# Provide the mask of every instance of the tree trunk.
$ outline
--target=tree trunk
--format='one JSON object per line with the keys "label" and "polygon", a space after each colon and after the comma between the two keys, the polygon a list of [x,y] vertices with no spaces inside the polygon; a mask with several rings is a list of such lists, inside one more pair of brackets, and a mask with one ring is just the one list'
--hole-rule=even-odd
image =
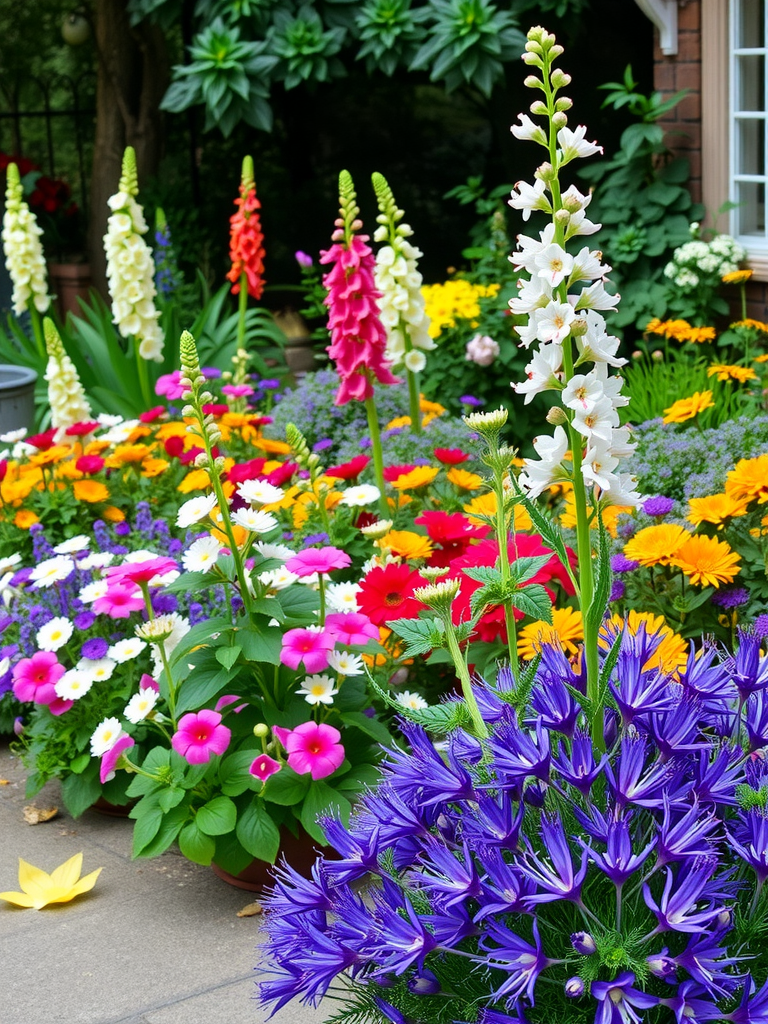
{"label": "tree trunk", "polygon": [[90,194],[90,220],[88,234],[88,250],[94,285],[106,299],[106,261],[103,249],[103,238],[109,213],[107,199],[117,191],[124,149],[128,145],[135,147],[140,184],[158,171],[163,142],[162,119],[159,105],[168,84],[169,68],[164,36],[158,26],[145,22],[132,29],[127,12],[127,0],[97,0],[94,6],[94,35],[98,57],[95,139]]}

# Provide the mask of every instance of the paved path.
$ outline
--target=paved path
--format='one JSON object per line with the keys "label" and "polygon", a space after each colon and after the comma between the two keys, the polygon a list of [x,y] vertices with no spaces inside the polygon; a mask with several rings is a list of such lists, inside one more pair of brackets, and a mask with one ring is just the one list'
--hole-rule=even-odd
{"label": "paved path", "polygon": [[[252,894],[230,887],[206,868],[192,864],[173,850],[153,860],[130,860],[131,822],[88,812],[75,821],[65,811],[54,782],[33,799],[36,806],[59,806],[57,818],[31,827],[24,820],[24,769],[0,740],[0,800],[0,891],[18,891],[18,857],[49,872],[73,855],[83,851],[83,874],[103,868],[94,890],[70,903],[40,910],[16,909],[0,901],[0,1024],[264,1024],[265,1014],[254,1000],[255,947],[263,937],[260,917],[237,918],[237,912],[254,898]],[[295,1004],[272,1017],[273,1024],[322,1024],[334,1006],[318,1011]]]}

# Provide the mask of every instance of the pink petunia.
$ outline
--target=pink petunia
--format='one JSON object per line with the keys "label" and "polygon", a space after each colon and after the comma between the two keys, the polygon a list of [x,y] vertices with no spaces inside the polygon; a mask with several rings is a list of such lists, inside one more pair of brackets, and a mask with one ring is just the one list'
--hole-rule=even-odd
{"label": "pink petunia", "polygon": [[159,685],[155,679],[146,673],[143,673],[139,682],[139,689],[144,690],[151,689],[158,693],[160,692]]}
{"label": "pink petunia", "polygon": [[356,645],[366,645],[370,639],[379,639],[379,629],[365,614],[353,612],[346,613],[334,613],[327,616],[325,624],[326,628],[331,634],[336,642],[345,646]]}
{"label": "pink petunia", "polygon": [[108,568],[105,573],[110,582],[122,583],[128,581],[137,585],[148,583],[156,576],[164,576],[170,572],[178,569],[178,563],[172,558],[161,556],[136,562],[128,562],[121,565]]}
{"label": "pink petunia", "polygon": [[50,705],[59,699],[55,690],[55,685],[65,672],[65,666],[59,663],[55,653],[51,652],[38,651],[30,658],[21,659],[13,668],[13,693],[19,701]]}
{"label": "pink petunia", "polygon": [[273,774],[281,770],[282,765],[277,760],[264,753],[255,758],[249,769],[250,774],[264,782]]}
{"label": "pink petunia", "polygon": [[127,618],[134,612],[144,610],[145,602],[140,590],[134,584],[117,582],[110,585],[106,593],[93,602],[92,609],[97,614],[105,614],[113,618]]}
{"label": "pink petunia", "polygon": [[171,743],[174,750],[192,764],[208,763],[212,754],[222,755],[228,747],[231,736],[230,729],[220,724],[223,717],[217,712],[205,709],[195,713],[187,713],[180,719],[177,732],[173,735]]}
{"label": "pink petunia", "polygon": [[344,747],[340,744],[341,734],[337,729],[326,724],[308,721],[295,728],[286,738],[285,746],[288,753],[288,765],[298,774],[310,773],[313,780],[325,778],[337,770],[343,762],[345,755]]}
{"label": "pink petunia", "polygon": [[254,394],[254,388],[246,384],[228,384],[221,387],[222,393],[232,398],[236,398],[247,397]]}
{"label": "pink petunia", "polygon": [[170,401],[176,400],[182,397],[184,391],[179,382],[181,378],[181,373],[178,369],[169,374],[162,375],[159,377],[155,386],[155,391],[157,395],[165,397]]}
{"label": "pink petunia", "polygon": [[100,781],[102,785],[114,778],[118,761],[123,752],[135,745],[133,738],[127,734],[122,734],[111,748],[105,752],[102,757],[100,769]]}
{"label": "pink petunia", "polygon": [[292,669],[297,669],[302,661],[308,673],[315,673],[323,671],[328,665],[328,654],[333,649],[335,642],[333,636],[325,630],[320,631],[307,628],[296,628],[286,632],[283,636],[280,659],[281,663]]}
{"label": "pink petunia", "polygon": [[285,566],[288,571],[300,577],[305,577],[317,573],[327,574],[336,569],[345,568],[351,564],[351,557],[342,550],[332,546],[327,546],[320,548],[308,548],[291,557],[286,561]]}

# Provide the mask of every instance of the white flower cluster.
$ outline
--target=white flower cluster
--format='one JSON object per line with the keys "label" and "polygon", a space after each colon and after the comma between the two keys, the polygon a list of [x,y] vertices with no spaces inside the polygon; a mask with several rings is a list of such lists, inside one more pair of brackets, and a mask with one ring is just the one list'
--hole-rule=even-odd
{"label": "white flower cluster", "polygon": [[5,211],[3,219],[2,238],[5,257],[5,265],[10,275],[13,286],[12,300],[14,313],[19,316],[28,308],[30,299],[38,313],[45,313],[51,302],[47,289],[46,266],[41,241],[42,230],[37,223],[35,215],[23,199],[23,190],[16,165],[12,163],[7,167],[7,181]]}
{"label": "white flower cluster", "polygon": [[44,325],[45,338],[48,360],[45,376],[48,386],[48,399],[51,412],[51,425],[59,429],[61,434],[69,427],[76,423],[88,422],[92,417],[91,409],[74,364],[66,352],[56,329],[50,320],[46,318]]}
{"label": "white flower cluster", "polygon": [[[716,287],[723,276],[737,270],[740,264],[746,257],[746,251],[731,235],[721,234],[709,241],[696,237],[675,250],[672,260],[665,267],[664,274],[678,289],[685,293],[694,291],[701,286]],[[698,233],[698,224],[693,224],[690,228],[695,237]]]}
{"label": "white flower cluster", "polygon": [[162,361],[163,336],[158,323],[160,314],[154,303],[156,292],[154,277],[155,270],[151,249],[142,237],[148,229],[141,207],[135,197],[138,191],[133,150],[128,146],[124,159],[119,191],[108,200],[111,213],[103,242],[107,258],[107,273],[114,322],[123,337],[135,336],[139,343],[139,354],[146,360]]}
{"label": "white flower cluster", "polygon": [[[526,367],[527,379],[511,386],[529,402],[535,394],[549,390],[561,391],[562,409],[552,408],[547,420],[557,425],[553,436],[539,436],[533,443],[539,459],[526,459],[519,481],[531,498],[540,494],[554,481],[571,479],[576,466],[588,488],[598,487],[601,496],[621,505],[634,505],[638,498],[631,476],[617,472],[620,459],[632,453],[628,427],[621,427],[617,410],[629,401],[621,395],[622,378],[609,375],[609,366],[619,367],[627,361],[617,357],[619,339],[607,333],[602,311],[614,308],[620,298],[607,292],[604,281],[611,268],[601,263],[601,253],[584,246],[573,256],[564,247],[570,238],[592,234],[600,227],[587,219],[585,212],[592,198],[571,187],[559,195],[558,171],[564,164],[600,151],[598,146],[585,140],[586,128],[580,125],[574,132],[565,127],[565,106],[559,106],[553,119],[558,147],[556,165],[543,163],[536,172],[536,184],[517,183],[509,205],[521,210],[525,219],[534,208],[553,214],[553,219],[537,238],[521,235],[511,262],[530,276],[520,278],[518,295],[508,303],[513,313],[528,315],[528,324],[517,328],[524,349],[539,343]],[[523,114],[520,125],[512,128],[514,134],[547,147],[546,133]],[[562,74],[563,85],[571,79]]]}
{"label": "white flower cluster", "polygon": [[[407,223],[399,223],[396,229],[395,239],[377,251],[374,279],[381,296],[379,303],[380,318],[387,335],[386,357],[394,367],[404,364],[407,370],[417,373],[424,369],[426,362],[425,352],[435,348],[436,344],[429,334],[430,320],[425,309],[425,301],[421,291],[422,277],[417,268],[417,262],[423,252],[406,240],[413,232]],[[381,223],[373,235],[376,241],[384,241],[390,233],[386,223]]]}

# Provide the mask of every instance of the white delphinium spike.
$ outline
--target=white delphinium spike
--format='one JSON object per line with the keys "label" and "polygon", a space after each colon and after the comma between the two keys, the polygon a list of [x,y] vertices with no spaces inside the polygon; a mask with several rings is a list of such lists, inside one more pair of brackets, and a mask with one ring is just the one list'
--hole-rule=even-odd
{"label": "white delphinium spike", "polygon": [[112,305],[113,319],[122,337],[135,336],[139,343],[139,354],[143,359],[161,362],[163,352],[163,336],[158,323],[160,314],[154,303],[156,295],[152,251],[143,238],[148,229],[141,207],[136,199],[138,192],[135,154],[132,147],[127,147],[123,159],[122,172],[118,192],[107,201],[111,211],[103,241],[107,259],[107,276]]}
{"label": "white delphinium spike", "polygon": [[9,162],[7,169],[7,181],[2,236],[6,267],[10,275],[13,286],[12,301],[14,313],[19,316],[28,308],[31,301],[38,313],[45,313],[49,307],[51,299],[47,290],[46,266],[41,242],[42,230],[37,223],[36,217],[23,198],[23,190],[17,165]]}
{"label": "white delphinium spike", "polygon": [[54,324],[48,317],[43,320],[43,327],[48,361],[45,376],[48,386],[48,397],[51,414],[51,424],[63,435],[65,430],[74,424],[87,422],[92,419],[92,412],[74,364],[64,349],[60,336]]}

